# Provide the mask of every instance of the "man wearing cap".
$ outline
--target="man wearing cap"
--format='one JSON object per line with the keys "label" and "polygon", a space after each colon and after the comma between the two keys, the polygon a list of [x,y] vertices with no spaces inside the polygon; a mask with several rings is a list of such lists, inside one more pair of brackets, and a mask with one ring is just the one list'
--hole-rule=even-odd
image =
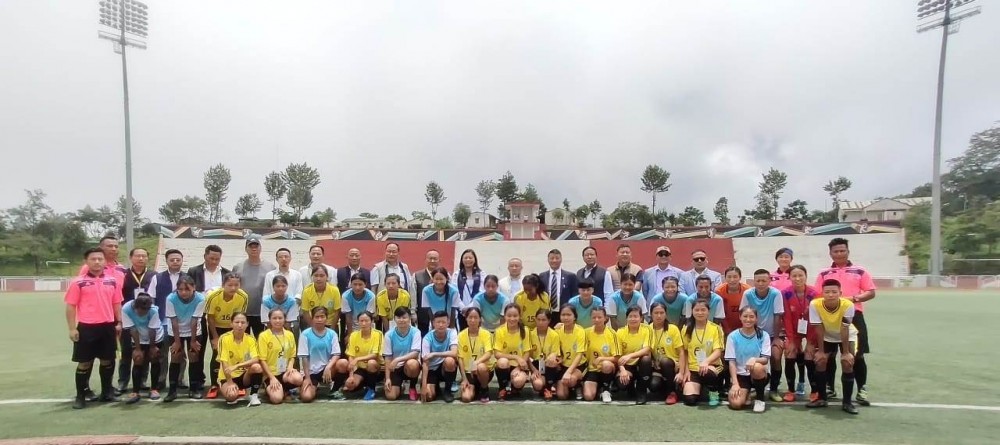
{"label": "man wearing cap", "polygon": [[696,279],[700,276],[708,276],[712,281],[712,289],[718,288],[722,283],[722,274],[708,268],[708,263],[707,254],[704,250],[698,249],[692,252],[692,260],[693,268],[685,273],[686,277],[680,281],[684,293],[688,295],[694,294],[697,290],[695,284]]}
{"label": "man wearing cap", "polygon": [[670,261],[672,253],[669,247],[665,246],[659,246],[656,250],[657,265],[645,270],[643,274],[647,279],[643,281],[642,291],[647,300],[650,301],[652,297],[662,292],[663,280],[669,277],[673,277],[677,278],[682,287],[682,292],[689,293],[684,289],[685,279],[685,272],[679,268],[671,265]]}
{"label": "man wearing cap", "polygon": [[637,288],[644,289],[644,284],[645,280],[643,275],[643,269],[639,266],[631,262],[632,257],[631,248],[628,244],[621,244],[616,248],[617,256],[617,260],[615,264],[607,269],[611,276],[614,291],[620,290],[621,284],[621,275],[628,273],[636,276]]}
{"label": "man wearing cap", "polygon": [[610,297],[614,292],[612,279],[609,272],[606,268],[602,267],[597,264],[597,249],[592,246],[588,246],[583,249],[582,254],[585,266],[577,271],[578,282],[582,282],[585,279],[590,279],[593,283],[593,293],[599,297],[603,301]]}
{"label": "man wearing cap", "polygon": [[255,337],[265,329],[260,316],[260,308],[262,303],[265,278],[268,272],[276,270],[275,265],[262,259],[261,254],[261,239],[259,235],[251,234],[246,241],[245,248],[247,255],[247,259],[233,267],[233,272],[240,274],[240,287],[248,294],[247,317],[249,327]]}

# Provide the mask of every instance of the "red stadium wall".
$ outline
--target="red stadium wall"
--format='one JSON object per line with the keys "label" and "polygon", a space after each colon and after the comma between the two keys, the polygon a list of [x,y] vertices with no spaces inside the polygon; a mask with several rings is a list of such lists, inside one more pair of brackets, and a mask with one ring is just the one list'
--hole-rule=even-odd
{"label": "red stadium wall", "polygon": [[670,248],[672,253],[671,264],[679,268],[686,270],[691,268],[691,254],[695,249],[705,250],[709,261],[709,268],[721,272],[735,263],[732,239],[695,239],[690,240],[644,240],[638,241],[592,240],[589,244],[598,250],[598,263],[604,266],[613,265],[617,260],[617,247],[622,244],[628,244],[631,249],[633,262],[645,268],[651,267],[657,263],[655,255],[656,248],[664,245]]}

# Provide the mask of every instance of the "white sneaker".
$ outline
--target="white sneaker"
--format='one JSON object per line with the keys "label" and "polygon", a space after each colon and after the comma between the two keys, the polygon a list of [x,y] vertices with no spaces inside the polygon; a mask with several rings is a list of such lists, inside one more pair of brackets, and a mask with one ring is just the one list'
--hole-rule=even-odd
{"label": "white sneaker", "polygon": [[601,393],[601,398],[603,403],[611,403],[612,399],[611,395],[609,391],[606,390]]}
{"label": "white sneaker", "polygon": [[256,394],[252,394],[249,399],[248,407],[253,407],[262,405],[258,395]]}
{"label": "white sneaker", "polygon": [[764,401],[760,400],[755,400],[754,403],[753,408],[753,412],[758,413],[763,413],[765,410],[766,406]]}

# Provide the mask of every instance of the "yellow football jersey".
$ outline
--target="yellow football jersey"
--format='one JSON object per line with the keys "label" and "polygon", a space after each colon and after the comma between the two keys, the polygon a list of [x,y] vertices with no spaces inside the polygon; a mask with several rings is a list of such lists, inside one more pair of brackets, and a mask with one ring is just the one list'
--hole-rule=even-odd
{"label": "yellow football jersey", "polygon": [[684,346],[680,331],[676,325],[667,323],[667,329],[653,330],[651,343],[653,351],[653,356],[655,360],[659,360],[663,358],[668,358],[677,363],[680,358],[680,351],[683,350]]}
{"label": "yellow football jersey", "polygon": [[[226,379],[224,368],[259,357],[257,343],[251,335],[245,333],[240,342],[236,341],[232,332],[227,332],[222,335],[219,340],[220,348],[220,353],[217,358],[221,365],[218,375],[218,379],[222,381]],[[243,375],[245,369],[237,369],[232,372],[232,377],[235,378]]]}
{"label": "yellow football jersey", "polygon": [[269,369],[272,375],[279,375],[287,370],[289,362],[293,360],[297,357],[297,345],[293,333],[288,330],[283,330],[282,334],[276,336],[270,328],[260,334],[257,341],[259,357]]}
{"label": "yellow football jersey", "polygon": [[589,361],[588,368],[589,371],[599,371],[594,359],[601,357],[616,357],[621,355],[619,344],[616,334],[610,327],[605,327],[602,333],[597,333],[594,327],[586,328],[586,355]]}
{"label": "yellow football jersey", "polygon": [[391,320],[394,316],[395,310],[400,307],[404,307],[409,308],[411,303],[410,296],[406,290],[400,289],[399,288],[397,298],[394,300],[390,300],[386,289],[382,289],[378,294],[376,298],[376,315],[380,317],[386,318]]}
{"label": "yellow football jersey", "polygon": [[[840,335],[841,325],[846,322],[849,323],[853,320],[855,308],[854,304],[850,300],[840,297],[838,306],[832,311],[826,308],[822,297],[813,299],[810,303],[809,315],[811,324],[816,325],[822,324],[824,331],[824,337],[823,341],[837,343],[841,342]],[[855,332],[851,332],[852,324],[850,324],[849,332],[850,340],[855,342],[857,334]]]}
{"label": "yellow football jersey", "polygon": [[530,336],[527,328],[525,328],[525,334],[522,339],[520,330],[516,330],[509,331],[506,324],[499,327],[494,334],[494,351],[499,354],[503,354],[523,356],[531,350]]}
{"label": "yellow football jersey", "polygon": [[[489,352],[494,351],[493,337],[491,333],[484,329],[480,329],[475,339],[470,336],[467,328],[459,333],[458,342],[458,354],[466,370],[472,370],[474,363]],[[491,358],[487,363],[488,369],[492,370],[495,365],[495,358]]]}
{"label": "yellow football jersey", "polygon": [[[372,329],[371,334],[368,339],[364,338],[361,331],[353,331],[350,336],[347,347],[346,355],[352,358],[375,354],[381,366],[382,360],[383,334],[380,330]],[[358,362],[357,368],[362,369],[368,366]]]}
{"label": "yellow football jersey", "polygon": [[578,366],[588,364],[588,358],[585,354],[587,344],[586,329],[578,325],[574,325],[572,332],[568,333],[563,329],[559,329],[559,335],[560,349],[562,356],[563,366],[567,367],[571,365],[577,354],[581,356]]}
{"label": "yellow football jersey", "polygon": [[[333,312],[341,309],[342,301],[341,295],[337,287],[331,284],[327,284],[326,288],[321,294],[316,291],[314,284],[309,284],[303,291],[301,299],[301,308],[304,314],[310,314],[315,307],[325,306],[331,316]],[[333,322],[332,317],[328,317],[327,326],[333,326]]]}
{"label": "yellow football jersey", "polygon": [[[690,371],[698,371],[700,359],[706,358],[716,350],[724,350],[725,346],[724,342],[725,337],[721,326],[713,322],[709,321],[704,329],[699,329],[695,328],[689,340],[687,337],[687,326],[682,329],[681,334],[684,341],[688,359],[688,363]],[[721,373],[723,368],[722,363],[722,355],[711,364]]]}
{"label": "yellow football jersey", "polygon": [[248,296],[241,288],[231,299],[227,300],[224,296],[224,288],[219,288],[209,293],[206,302],[206,314],[210,317],[214,317],[216,327],[229,329],[231,326],[231,316],[236,312],[244,312],[247,310]]}
{"label": "yellow football jersey", "polygon": [[[616,336],[620,344],[620,351],[621,355],[630,354],[638,351],[646,347],[652,347],[652,330],[648,325],[641,323],[636,333],[631,333],[627,325],[618,329]],[[634,365],[638,362],[639,358],[635,358],[625,363],[628,365]]]}
{"label": "yellow football jersey", "polygon": [[553,354],[555,354],[561,357],[562,353],[560,346],[560,334],[554,329],[548,328],[543,340],[538,334],[537,329],[531,331],[532,355],[534,359],[540,360],[544,360]]}
{"label": "yellow football jersey", "polygon": [[533,300],[528,298],[527,294],[522,290],[515,295],[514,302],[521,308],[521,321],[527,328],[536,329],[535,316],[540,309],[550,309],[550,299],[548,294],[543,292]]}

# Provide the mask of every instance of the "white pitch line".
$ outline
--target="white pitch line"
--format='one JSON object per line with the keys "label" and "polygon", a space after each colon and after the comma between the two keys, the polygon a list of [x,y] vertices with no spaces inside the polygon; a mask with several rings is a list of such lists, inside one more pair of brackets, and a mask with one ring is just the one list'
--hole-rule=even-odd
{"label": "white pitch line", "polygon": [[[1000,406],[974,405],[904,403],[887,403],[872,403],[872,407],[895,408],[981,411],[1000,412]],[[489,405],[552,405],[602,406],[606,404],[593,402],[524,400],[526,401],[509,401],[505,402],[491,401]],[[317,400],[312,403],[349,404],[372,404],[407,405],[422,404],[422,402],[375,400],[371,401],[355,400]],[[68,403],[73,399],[47,398],[49,399],[16,399],[0,400],[0,405],[14,405]],[[177,399],[174,403],[223,403],[221,399],[216,400],[200,399]],[[616,401],[609,404],[617,406],[636,406],[632,401]],[[802,406],[806,402],[779,403],[777,406]],[[454,402],[453,406],[479,406],[484,404],[477,402],[466,404]],[[162,400],[154,401],[144,399],[138,404],[163,403]],[[650,403],[645,407],[661,407],[664,405],[657,403]],[[443,402],[435,401],[435,405],[447,405]],[[91,402],[99,407],[103,402]],[[117,402],[121,405],[125,402]]]}

